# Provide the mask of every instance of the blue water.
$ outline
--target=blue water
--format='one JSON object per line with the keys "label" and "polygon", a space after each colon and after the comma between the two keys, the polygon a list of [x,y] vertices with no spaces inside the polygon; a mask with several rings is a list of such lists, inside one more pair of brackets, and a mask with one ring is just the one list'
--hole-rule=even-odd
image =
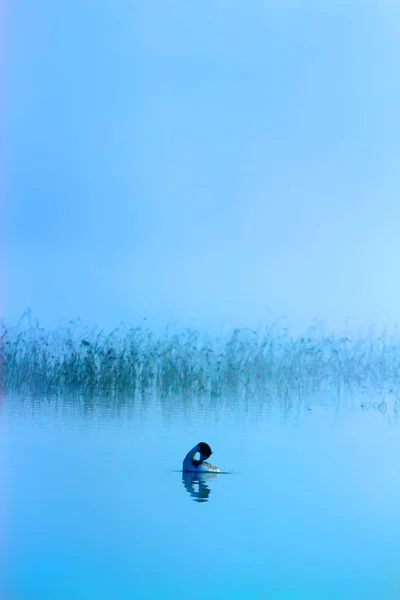
{"label": "blue water", "polygon": [[[339,600],[400,599],[400,426],[394,413],[361,409],[360,402],[327,398],[288,406],[275,404],[224,402],[215,405],[194,401],[161,401],[145,399],[127,405],[90,403],[5,400],[1,424],[3,499],[3,534],[1,596],[4,600],[203,599]],[[204,479],[182,477],[181,462],[187,451],[198,441],[207,441],[214,451],[211,462],[232,473]]]}

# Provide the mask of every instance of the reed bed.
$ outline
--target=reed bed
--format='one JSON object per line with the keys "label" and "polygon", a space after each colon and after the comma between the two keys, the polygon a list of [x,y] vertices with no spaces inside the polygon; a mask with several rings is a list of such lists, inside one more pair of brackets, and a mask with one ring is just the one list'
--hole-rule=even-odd
{"label": "reed bed", "polygon": [[293,336],[276,324],[256,331],[236,329],[225,339],[207,336],[191,329],[175,331],[168,327],[161,336],[141,327],[121,327],[110,333],[86,328],[77,322],[51,331],[42,328],[38,322],[15,326],[11,326],[3,322],[1,326],[1,375],[3,391],[8,394],[41,396],[80,395],[95,397],[130,396],[155,393],[162,397],[185,394],[215,397],[242,395],[288,395],[294,392],[304,394],[319,392],[327,389],[381,392],[386,389],[396,394],[400,387],[400,337],[398,332],[376,332],[372,327],[365,335],[358,337],[327,335],[314,326],[303,335]]}

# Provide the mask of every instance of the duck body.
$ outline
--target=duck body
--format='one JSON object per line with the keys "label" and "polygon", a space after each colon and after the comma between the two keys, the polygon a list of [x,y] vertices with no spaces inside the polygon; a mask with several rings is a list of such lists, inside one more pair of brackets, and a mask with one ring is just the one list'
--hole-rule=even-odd
{"label": "duck body", "polygon": [[[187,472],[210,473],[216,473],[221,472],[219,468],[205,461],[211,456],[212,452],[210,446],[204,442],[200,442],[188,452],[183,462],[183,466],[182,470]],[[197,454],[199,458],[196,457]]]}

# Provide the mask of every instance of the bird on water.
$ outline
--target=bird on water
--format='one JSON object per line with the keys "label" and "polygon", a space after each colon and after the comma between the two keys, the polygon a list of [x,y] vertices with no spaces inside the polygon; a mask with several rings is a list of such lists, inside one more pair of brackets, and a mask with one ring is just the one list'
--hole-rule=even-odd
{"label": "bird on water", "polygon": [[212,455],[212,451],[209,445],[204,442],[200,442],[189,451],[186,456],[183,462],[183,471],[198,472],[209,472],[216,473],[221,472],[219,468],[205,461]]}

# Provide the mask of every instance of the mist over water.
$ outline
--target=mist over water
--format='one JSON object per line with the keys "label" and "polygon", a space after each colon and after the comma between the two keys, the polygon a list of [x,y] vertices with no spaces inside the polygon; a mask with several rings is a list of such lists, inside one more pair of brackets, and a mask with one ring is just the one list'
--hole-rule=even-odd
{"label": "mist over water", "polygon": [[[210,600],[233,599],[325,600],[396,598],[400,590],[397,562],[400,534],[397,517],[400,489],[396,475],[399,450],[399,381],[400,342],[396,333],[371,331],[363,338],[327,335],[316,328],[297,338],[276,327],[258,331],[234,330],[228,338],[214,338],[193,330],[166,330],[161,337],[143,328],[122,328],[109,334],[72,322],[68,328],[47,331],[28,319],[13,327],[3,324],[2,339],[5,393],[1,423],[4,493],[3,596],[31,600],[51,598],[108,599],[112,597],[160,600],[203,598],[205,586]],[[221,474],[182,473],[182,460],[189,449],[204,440],[213,448],[212,462],[222,470]]]}
{"label": "mist over water", "polygon": [[[400,254],[399,156],[400,150],[399,12],[395,2],[334,2],[159,2],[20,0],[7,8],[5,67],[4,188],[0,352],[1,404],[2,561],[0,595],[3,600],[244,600],[398,600],[400,596],[399,445],[400,359],[398,258]],[[200,440],[212,446],[212,461],[225,473],[215,476],[181,472],[183,456]]]}
{"label": "mist over water", "polygon": [[[172,599],[203,598],[206,588],[210,600],[228,598],[321,600],[396,598],[400,589],[397,561],[400,533],[397,516],[400,494],[396,473],[399,450],[399,421],[390,403],[385,413],[371,402],[362,409],[359,398],[326,394],[291,403],[237,402],[228,398],[210,404],[194,398],[148,396],[134,399],[98,398],[5,398],[1,424],[5,494],[2,579],[2,596],[24,600],[108,598]],[[182,461],[189,448],[202,439],[212,445],[214,463],[231,474],[210,477],[180,472]]]}

